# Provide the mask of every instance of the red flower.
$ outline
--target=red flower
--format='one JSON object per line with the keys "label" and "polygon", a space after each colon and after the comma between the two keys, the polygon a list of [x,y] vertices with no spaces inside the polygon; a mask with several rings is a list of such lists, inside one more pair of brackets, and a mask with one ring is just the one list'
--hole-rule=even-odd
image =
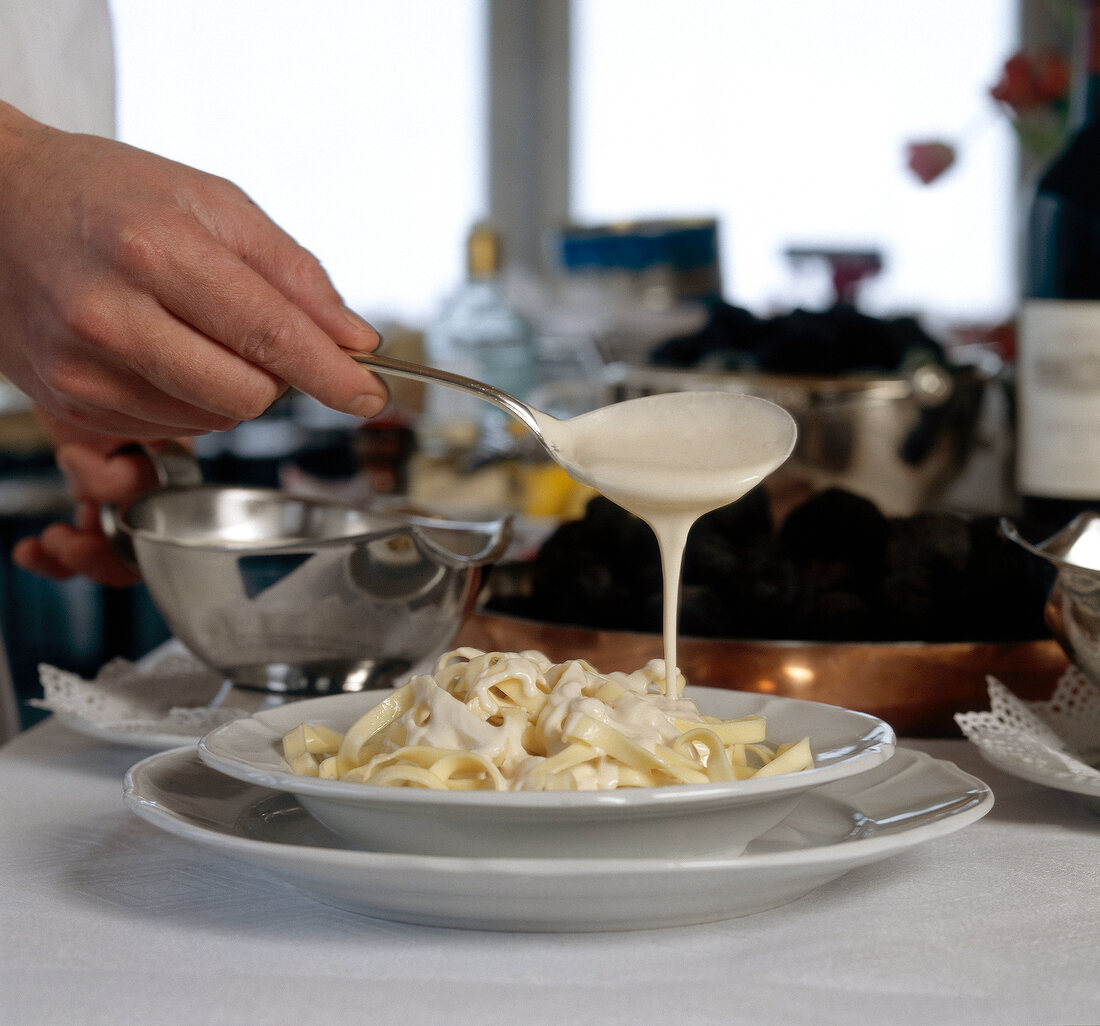
{"label": "red flower", "polygon": [[1063,100],[1068,93],[1070,80],[1068,64],[1063,56],[1053,51],[1049,51],[1038,54],[1029,55],[1022,52],[1015,54],[1005,62],[1000,80],[990,89],[991,96],[1017,113],[1040,107]]}
{"label": "red flower", "polygon": [[1036,90],[1042,102],[1053,102],[1066,99],[1069,95],[1071,78],[1069,63],[1062,55],[1052,52],[1046,52],[1036,57],[1033,64],[1033,78]]}
{"label": "red flower", "polygon": [[940,177],[956,162],[956,152],[953,146],[941,141],[927,141],[908,144],[908,166],[924,184],[929,184]]}

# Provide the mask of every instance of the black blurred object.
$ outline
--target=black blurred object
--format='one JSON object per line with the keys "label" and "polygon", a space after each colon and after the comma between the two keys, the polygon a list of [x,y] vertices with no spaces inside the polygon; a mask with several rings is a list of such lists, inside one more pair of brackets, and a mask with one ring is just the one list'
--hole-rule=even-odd
{"label": "black blurred object", "polygon": [[[819,492],[794,509],[781,524],[774,524],[766,492],[758,488],[739,501],[700,519],[689,537],[682,576],[680,630],[685,637],[838,642],[882,641],[973,642],[1018,641],[1050,637],[1042,617],[1048,583],[1037,576],[1033,561],[999,534],[997,519],[938,512],[888,519],[869,501],[839,488]],[[549,538],[527,570],[525,593],[491,598],[489,610],[559,624],[609,630],[659,632],[661,624],[661,570],[654,535],[646,525],[600,496],[591,501],[583,519],[563,525]]]}
{"label": "black blurred object", "polygon": [[304,445],[293,455],[292,462],[310,476],[323,480],[342,480],[352,477],[360,471],[360,465],[351,432],[333,429],[313,432],[305,436]]}
{"label": "black blurred object", "polygon": [[408,491],[409,462],[416,448],[416,435],[409,422],[398,412],[391,410],[367,422],[355,434],[355,457],[374,494],[399,494]]}
{"label": "black blurred object", "polygon": [[779,374],[832,376],[858,372],[895,373],[930,361],[946,366],[944,347],[924,331],[913,317],[881,319],[865,315],[849,304],[841,303],[823,311],[797,310],[764,319],[724,301],[712,304],[707,323],[696,333],[669,340],[656,348],[650,358],[653,365],[720,370],[751,370]]}

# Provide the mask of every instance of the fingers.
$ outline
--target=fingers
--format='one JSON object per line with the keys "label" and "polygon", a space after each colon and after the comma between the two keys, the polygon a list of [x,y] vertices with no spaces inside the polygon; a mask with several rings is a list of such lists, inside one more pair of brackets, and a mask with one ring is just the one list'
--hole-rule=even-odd
{"label": "fingers", "polygon": [[[31,397],[56,417],[87,430],[130,438],[156,438],[227,430],[243,420],[242,412],[256,417],[286,388],[258,371],[253,372],[262,382],[262,398],[245,410],[233,409],[233,397],[225,394],[222,382],[208,383],[210,375],[216,372],[217,359],[194,360],[202,370],[187,380],[184,367],[172,365],[172,351],[166,347],[154,357],[143,349],[141,342],[112,339],[109,346],[68,352],[47,362],[38,374],[42,385],[28,388]],[[203,345],[222,355],[222,349],[203,339]],[[194,394],[199,403],[188,400]]]}
{"label": "fingers", "polygon": [[12,549],[12,559],[15,564],[29,571],[58,579],[65,579],[78,575],[83,575],[111,587],[123,587],[136,583],[140,578],[138,574],[120,561],[104,536],[79,530],[70,524],[56,523],[46,528],[39,538],[22,538]]}
{"label": "fingers", "polygon": [[106,456],[118,450],[133,440],[132,436],[107,434],[97,431],[82,429],[75,426],[70,422],[52,416],[39,407],[35,407],[34,414],[41,427],[45,431],[55,453],[64,445],[79,445]]}
{"label": "fingers", "polygon": [[[261,414],[286,390],[286,384],[168,312],[147,289],[171,269],[160,266],[146,270],[148,283],[137,283],[132,277],[110,289],[73,288],[65,299],[64,324],[39,351],[36,364],[45,394],[40,400],[70,421],[86,423],[100,414],[114,418],[113,426],[101,425],[101,429],[138,436],[138,424],[157,425],[159,430],[140,429],[141,437],[224,430]],[[119,428],[119,415],[131,418],[128,427]],[[186,230],[193,235],[198,229],[192,224]],[[225,301],[209,296],[211,302]],[[176,286],[187,290],[186,282]]]}
{"label": "fingers", "polygon": [[[140,575],[117,557],[100,524],[99,508],[103,503],[126,507],[134,498],[158,485],[156,472],[151,462],[141,455],[114,453],[113,448],[121,440],[114,438],[87,436],[76,442],[71,426],[47,421],[47,428],[57,440],[56,461],[78,502],[73,524],[55,523],[46,528],[39,537],[22,539],[12,549],[12,559],[15,564],[33,572],[59,579],[83,575],[110,587],[123,587],[140,580]],[[103,445],[110,445],[112,450],[103,451]]]}
{"label": "fingers", "polygon": [[75,575],[77,571],[64,563],[44,548],[40,539],[36,537],[27,537],[19,540],[13,547],[11,557],[13,564],[31,572],[61,580],[67,579]]}
{"label": "fingers", "polygon": [[74,524],[56,523],[47,527],[38,538],[22,538],[12,549],[12,560],[16,565],[33,572],[59,579],[82,575],[111,587],[124,587],[140,581],[139,574],[120,560],[99,528],[97,507],[88,503],[78,505]]}
{"label": "fingers", "polygon": [[[235,254],[282,295],[307,313],[316,324],[343,348],[361,352],[372,352],[381,342],[379,334],[371,325],[348,308],[316,257],[278,226],[240,189],[222,179],[212,179],[216,189],[228,190],[228,197],[218,194],[218,203],[196,207],[192,212],[212,235],[224,241]],[[217,215],[231,208],[236,215],[230,220]]]}
{"label": "fingers", "polygon": [[218,339],[234,353],[333,408],[356,416],[371,417],[380,412],[389,397],[382,381],[344,354],[340,347],[371,352],[380,342],[377,332],[345,307],[317,260],[264,217],[252,204],[238,207],[239,221],[224,229],[240,255],[212,236],[202,237],[192,233],[189,246],[175,246],[160,255],[169,262],[167,270],[148,283],[168,310],[210,338]]}
{"label": "fingers", "polygon": [[98,429],[113,435],[123,435],[132,439],[154,439],[163,437],[167,434],[190,437],[203,434],[212,429],[194,425],[167,425],[160,421],[144,420],[107,408],[95,406],[82,407],[75,403],[65,400],[58,402],[49,394],[37,394],[28,389],[29,396],[56,416],[66,420],[75,426],[89,431]]}
{"label": "fingers", "polygon": [[116,143],[39,128],[34,137],[0,172],[1,261],[6,273],[0,277],[0,358],[5,374],[44,408],[78,426],[136,438],[189,435],[224,429],[260,415],[291,385],[333,408],[365,418],[379,413],[388,398],[384,384],[342,350],[371,351],[379,344],[377,332],[348,311],[317,260],[266,217],[237,187],[224,180]]}
{"label": "fingers", "polygon": [[[69,443],[61,445],[56,451],[55,458],[75,498],[81,502],[125,506],[138,496],[158,485],[156,470],[149,460],[138,454],[103,454],[85,445]],[[98,526],[98,520],[94,517],[87,527]]]}
{"label": "fingers", "polygon": [[[216,338],[248,362],[264,368],[280,380],[312,396],[333,409],[361,417],[373,417],[383,410],[388,395],[380,380],[356,363],[306,314],[245,265],[233,261],[223,252],[213,266],[194,267],[167,281],[179,281],[184,273],[201,278],[193,292],[174,289],[170,283],[160,296],[171,311],[211,337]],[[203,295],[219,295],[219,302],[195,302]]]}
{"label": "fingers", "polygon": [[261,237],[273,231],[276,244],[258,251],[242,239],[242,259],[285,297],[305,311],[316,324],[342,348],[358,352],[373,352],[381,343],[381,337],[376,329],[346,305],[317,259],[256,210],[257,214],[266,224],[257,226],[253,237]]}

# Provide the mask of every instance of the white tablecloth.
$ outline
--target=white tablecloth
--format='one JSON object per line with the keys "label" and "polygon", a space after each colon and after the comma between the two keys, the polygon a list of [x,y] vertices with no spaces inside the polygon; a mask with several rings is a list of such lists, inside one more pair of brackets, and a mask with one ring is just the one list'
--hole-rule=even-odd
{"label": "white tablecloth", "polygon": [[128,813],[121,800],[121,775],[143,752],[88,740],[49,720],[0,749],[0,1024],[292,1024],[367,1023],[384,1026],[466,1023],[482,1026],[708,1024],[1097,1023],[1100,1019],[1100,817],[1071,795],[1018,781],[989,767],[966,741],[906,742],[954,762],[992,784],[997,805],[983,821],[913,851],[852,873],[785,908],[714,925],[618,934],[554,935],[480,933],[389,924],[323,906],[263,872],[159,831]]}

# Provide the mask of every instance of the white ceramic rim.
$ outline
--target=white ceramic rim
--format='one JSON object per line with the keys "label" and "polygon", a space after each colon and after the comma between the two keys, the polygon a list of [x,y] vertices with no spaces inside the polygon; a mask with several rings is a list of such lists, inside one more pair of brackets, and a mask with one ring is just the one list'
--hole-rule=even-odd
{"label": "white ceramic rim", "polygon": [[[896,748],[896,736],[890,725],[875,716],[814,702],[725,689],[689,686],[684,695],[696,701],[702,711],[725,716],[763,715],[770,720],[792,718],[806,726],[787,730],[798,735],[779,739],[793,741],[807,735],[816,754],[814,732],[841,730],[843,752],[810,770],[750,780],[600,791],[437,791],[415,788],[395,788],[301,776],[285,770],[277,746],[286,731],[303,722],[320,722],[341,731],[392,691],[335,695],[295,702],[220,726],[201,739],[197,748],[202,761],[220,773],[264,787],[366,807],[381,805],[414,808],[483,808],[582,811],[586,809],[667,810],[751,803],[829,783],[867,770],[887,760]],[[248,755],[248,747],[267,746],[262,760]]]}
{"label": "white ceramic rim", "polygon": [[51,714],[67,728],[86,737],[120,746],[161,751],[197,742],[198,738],[187,731],[174,732],[165,730],[156,724],[146,724],[138,720],[106,723],[99,723],[71,712],[59,711]]}
{"label": "white ceramic rim", "polygon": [[[196,800],[177,792],[182,763],[205,769],[192,746],[148,757],[128,772],[123,797],[128,808],[151,825],[215,853],[236,857],[291,884],[325,904],[378,919],[432,926],[531,932],[613,931],[692,925],[733,918],[784,905],[853,870],[942,838],[981,819],[994,805],[989,786],[949,762],[906,748],[878,769],[811,793],[807,799],[811,835],[782,850],[698,857],[468,857],[376,852],[303,840],[256,837],[240,829],[243,814],[277,793],[249,787],[219,799],[211,821]],[[850,828],[838,825],[820,837],[814,825],[817,794],[824,809],[840,804],[852,812]],[[881,831],[866,837],[858,827],[863,794],[878,808],[886,800],[888,815]],[[929,801],[929,773],[939,779]]]}
{"label": "white ceramic rim", "polygon": [[1008,774],[1022,780],[1094,800],[1100,799],[1100,779],[1094,781],[1071,773],[1067,771],[1063,773],[1041,767],[1033,766],[1022,761],[1009,758],[987,748],[977,742],[973,742],[986,762]]}

